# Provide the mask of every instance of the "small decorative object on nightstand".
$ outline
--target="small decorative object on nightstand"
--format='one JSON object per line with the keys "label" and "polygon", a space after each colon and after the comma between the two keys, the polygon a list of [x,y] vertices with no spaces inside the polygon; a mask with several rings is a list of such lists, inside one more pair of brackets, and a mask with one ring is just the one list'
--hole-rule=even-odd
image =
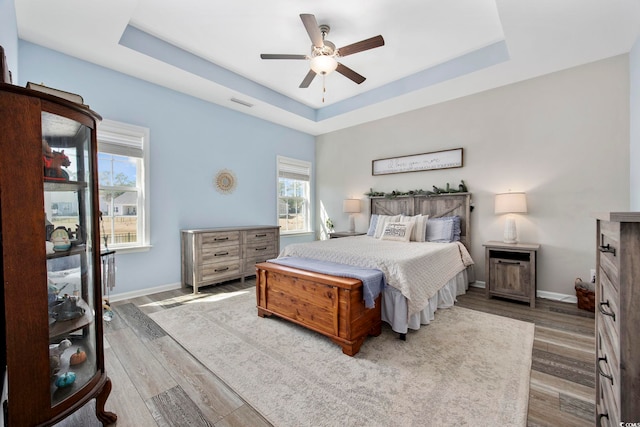
{"label": "small decorative object on nightstand", "polygon": [[536,273],[537,255],[540,245],[528,243],[507,243],[491,241],[484,244],[486,252],[486,297],[497,296],[520,301],[529,302],[531,308],[535,307],[536,289]]}
{"label": "small decorative object on nightstand", "polygon": [[368,233],[364,232],[339,231],[335,232],[329,233],[330,238],[338,238],[345,237],[358,236],[365,235]]}

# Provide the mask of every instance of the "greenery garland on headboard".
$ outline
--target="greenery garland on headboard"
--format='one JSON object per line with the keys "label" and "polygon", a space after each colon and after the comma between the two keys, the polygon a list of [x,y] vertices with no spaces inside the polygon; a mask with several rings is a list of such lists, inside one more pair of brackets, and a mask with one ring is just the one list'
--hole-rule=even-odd
{"label": "greenery garland on headboard", "polygon": [[366,196],[370,198],[373,197],[378,197],[393,198],[401,196],[414,195],[432,195],[439,194],[462,193],[468,192],[468,188],[462,179],[460,184],[459,184],[457,189],[452,188],[449,183],[446,183],[445,189],[433,186],[433,191],[420,189],[418,190],[412,190],[405,192],[395,190],[389,193],[374,191],[372,187],[369,192],[365,193]]}

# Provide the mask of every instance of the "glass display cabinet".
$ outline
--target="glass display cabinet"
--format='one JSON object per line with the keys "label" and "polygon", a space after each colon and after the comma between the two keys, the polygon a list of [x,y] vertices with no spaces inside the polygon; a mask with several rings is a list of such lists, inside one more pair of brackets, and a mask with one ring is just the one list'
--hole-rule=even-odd
{"label": "glass display cabinet", "polygon": [[97,180],[96,125],[102,118],[85,105],[35,90],[0,83],[0,224],[3,326],[4,356],[7,372],[5,379],[8,391],[5,417],[8,425],[49,425],[61,420],[95,397],[96,401],[96,416],[105,424],[115,423],[117,417],[103,408],[112,386],[104,368]]}

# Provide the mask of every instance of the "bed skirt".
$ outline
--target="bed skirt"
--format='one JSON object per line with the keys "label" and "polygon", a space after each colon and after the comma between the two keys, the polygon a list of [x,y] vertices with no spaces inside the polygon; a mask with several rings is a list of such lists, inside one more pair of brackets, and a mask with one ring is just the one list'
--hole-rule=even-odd
{"label": "bed skirt", "polygon": [[386,286],[382,298],[381,317],[383,321],[389,324],[394,332],[402,334],[406,334],[408,329],[419,330],[420,326],[429,324],[434,318],[435,312],[439,309],[452,307],[456,301],[456,296],[467,293],[469,276],[467,268],[459,273],[439,290],[437,294],[428,300],[428,304],[423,310],[408,317],[408,311],[407,302],[404,296],[396,289],[390,286]]}

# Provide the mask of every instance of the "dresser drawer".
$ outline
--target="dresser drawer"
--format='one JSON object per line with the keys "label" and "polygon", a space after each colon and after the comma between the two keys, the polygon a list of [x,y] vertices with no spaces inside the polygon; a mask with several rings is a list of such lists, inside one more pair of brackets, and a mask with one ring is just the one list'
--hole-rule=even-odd
{"label": "dresser drawer", "polygon": [[213,283],[217,281],[221,281],[229,277],[237,277],[240,273],[240,260],[232,261],[214,264],[209,264],[201,267],[198,271],[198,282],[209,283]]}
{"label": "dresser drawer", "polygon": [[272,228],[268,230],[253,230],[245,232],[245,244],[251,244],[270,243],[275,242],[276,236],[276,232]]}
{"label": "dresser drawer", "polygon": [[616,288],[618,287],[619,277],[620,241],[620,234],[619,223],[603,222],[601,220],[600,224],[599,247],[600,267],[608,276]]}
{"label": "dresser drawer", "polygon": [[611,388],[605,383],[601,381],[599,385],[598,395],[598,399],[596,403],[596,427],[619,427],[619,409],[616,404],[613,397]]}
{"label": "dresser drawer", "polygon": [[210,246],[204,245],[198,257],[198,261],[201,265],[227,262],[230,260],[240,260],[240,248],[237,244],[233,245],[223,245],[217,244]]}
{"label": "dresser drawer", "polygon": [[250,258],[256,256],[260,256],[261,253],[265,253],[267,252],[271,253],[276,251],[276,245],[274,241],[250,242],[245,245],[245,257]]}
{"label": "dresser drawer", "polygon": [[225,232],[215,232],[203,233],[198,236],[199,240],[199,244],[203,246],[210,246],[230,244],[239,244],[240,238],[240,231],[227,231]]}
{"label": "dresser drawer", "polygon": [[619,358],[616,345],[611,336],[607,334],[606,329],[603,325],[599,325],[596,340],[597,349],[596,354],[596,374],[598,377],[598,382],[609,389],[614,403],[620,401],[620,381]]}
{"label": "dresser drawer", "polygon": [[255,275],[255,265],[258,263],[264,262],[270,259],[276,258],[278,253],[272,252],[268,253],[264,253],[259,256],[257,256],[250,258],[245,261],[244,272],[248,275]]}
{"label": "dresser drawer", "polygon": [[599,279],[596,306],[596,314],[598,322],[609,327],[608,331],[615,336],[616,345],[620,334],[620,323],[619,300],[619,295],[617,289],[613,286],[606,273],[604,273],[601,270]]}

